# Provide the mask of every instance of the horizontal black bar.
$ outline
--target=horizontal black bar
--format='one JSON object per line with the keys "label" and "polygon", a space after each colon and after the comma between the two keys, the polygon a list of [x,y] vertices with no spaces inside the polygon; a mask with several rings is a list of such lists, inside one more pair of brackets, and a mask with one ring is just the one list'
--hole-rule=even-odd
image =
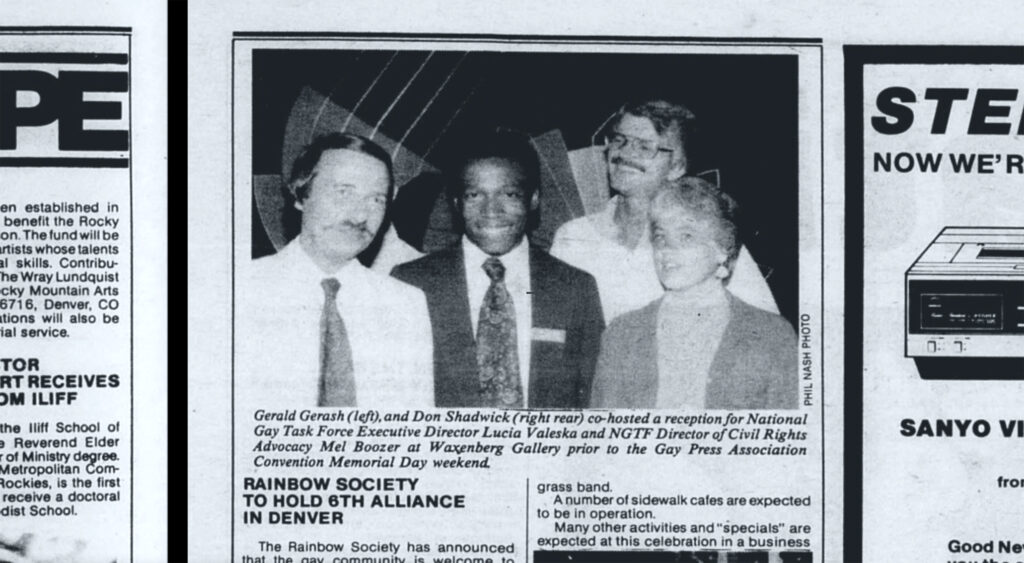
{"label": "horizontal black bar", "polygon": [[129,168],[129,158],[85,158],[63,157],[0,157],[0,167],[61,167],[84,168]]}
{"label": "horizontal black bar", "polygon": [[128,55],[124,53],[91,53],[59,52],[0,52],[0,63],[43,63],[66,64],[116,64],[123,65],[128,63]]}
{"label": "horizontal black bar", "polygon": [[844,45],[844,57],[853,64],[1018,64],[1024,63],[1024,47],[1018,46],[974,45],[950,45],[932,46],[910,45]]}
{"label": "horizontal black bar", "polygon": [[975,358],[959,357],[936,357],[930,358],[916,357],[914,360],[921,378],[927,379],[979,381],[986,380],[1019,380],[1024,379],[1024,358],[998,357],[979,357]]}
{"label": "horizontal black bar", "polygon": [[131,33],[132,27],[115,27],[93,26],[0,26],[0,33],[39,32],[52,32],[73,33],[77,32],[86,33]]}
{"label": "horizontal black bar", "polygon": [[727,43],[822,44],[822,38],[760,37],[702,37],[680,36],[626,36],[604,35],[523,35],[481,34],[417,34],[390,32],[386,33],[322,32],[248,32],[234,32],[234,38],[303,39],[330,38],[361,39],[402,40],[422,41],[427,40],[486,40],[521,41],[596,42],[652,43],[717,42]]}

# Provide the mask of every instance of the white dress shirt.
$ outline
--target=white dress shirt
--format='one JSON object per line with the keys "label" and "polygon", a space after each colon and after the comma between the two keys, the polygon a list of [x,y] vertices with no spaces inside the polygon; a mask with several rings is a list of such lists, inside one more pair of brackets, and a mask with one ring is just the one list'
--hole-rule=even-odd
{"label": "white dress shirt", "polygon": [[372,264],[371,269],[376,272],[386,275],[390,275],[391,270],[398,265],[415,260],[425,255],[424,253],[420,252],[400,238],[393,224],[385,234],[381,247]]}
{"label": "white dress shirt", "polygon": [[[622,196],[613,196],[603,211],[564,223],[556,232],[550,254],[593,275],[597,282],[606,323],[625,312],[641,308],[661,296],[664,290],[658,279],[648,230],[642,235],[636,248],[628,249],[614,239],[617,227],[614,221],[614,212]],[[740,251],[727,287],[732,294],[753,306],[778,314],[778,308],[769,286],[745,246]]]}
{"label": "white dress shirt", "polygon": [[[528,395],[532,317],[532,304],[530,276],[529,247],[525,237],[517,246],[504,255],[498,257],[505,269],[504,281],[513,303],[515,315],[518,360],[524,400],[525,405],[528,401]],[[483,267],[484,262],[491,257],[463,236],[462,243],[470,312],[474,334],[476,335],[480,311],[491,282]]]}
{"label": "white dress shirt", "polygon": [[413,408],[430,407],[434,405],[432,336],[425,298],[420,290],[388,276],[371,271],[353,259],[332,275],[325,273],[311,260],[296,239],[275,255],[254,261],[238,271],[235,371],[235,391],[240,406],[307,408],[317,406],[319,390],[320,319],[325,299],[321,281],[332,276],[340,282],[336,305],[345,325],[352,353],[357,407]]}

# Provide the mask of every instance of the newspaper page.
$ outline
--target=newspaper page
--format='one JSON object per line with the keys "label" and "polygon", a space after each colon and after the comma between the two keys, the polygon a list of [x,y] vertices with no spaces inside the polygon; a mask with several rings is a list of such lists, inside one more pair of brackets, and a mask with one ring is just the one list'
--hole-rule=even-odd
{"label": "newspaper page", "polygon": [[[344,10],[311,2],[284,8],[205,6],[190,12],[190,290],[199,297],[190,308],[190,556],[201,561],[375,563],[919,561],[1014,561],[1019,459],[998,425],[1005,420],[1011,434],[1021,391],[1012,378],[921,377],[912,343],[956,346],[951,328],[1009,326],[1015,229],[1020,231],[1019,177],[1007,166],[1019,149],[1019,76],[1005,59],[973,61],[967,54],[986,44],[1019,44],[1011,31],[966,8],[940,18],[925,1],[894,8],[871,5],[692,9],[663,2],[558,6],[537,2],[486,8],[458,2],[445,6],[353,3]],[[971,298],[960,285],[935,288],[935,265],[913,268],[926,248],[975,226],[997,229],[983,259],[1012,268]],[[920,170],[918,154],[950,152],[984,161],[993,174]],[[910,330],[910,303],[934,298],[943,316]],[[998,344],[1001,367],[1016,341],[1011,331],[983,335]],[[994,2],[1001,23],[1021,22],[1020,8]],[[925,46],[949,45],[940,57],[915,59]],[[990,436],[978,437],[970,425],[985,417]],[[931,134],[933,115],[949,134]],[[980,332],[959,338],[973,349]],[[963,196],[983,186],[985,200]]]}
{"label": "newspaper page", "polygon": [[[848,399],[862,403],[864,560],[920,558],[928,561],[1024,561],[1024,540],[1020,537],[1023,450],[1020,399],[1024,396],[1024,47],[936,47],[888,48],[859,46],[846,48],[849,248],[857,249],[847,275],[863,279],[863,294],[851,299],[849,337],[863,340],[863,370],[847,373]],[[899,539],[908,535],[916,538],[912,545]],[[863,373],[863,384],[850,373]]]}
{"label": "newspaper page", "polygon": [[[733,554],[803,562],[822,549],[821,312],[820,47],[813,42],[736,41],[698,45],[676,41],[547,41],[528,38],[476,40],[235,34],[234,40],[234,554],[240,562],[311,556],[347,561],[544,561],[594,550],[629,552],[632,558],[675,556],[705,561]],[[519,370],[512,385],[485,381],[484,315],[473,295],[473,276],[488,279],[470,256],[498,256],[511,267],[529,244],[527,289],[510,279],[506,295],[530,313],[511,369]],[[643,226],[645,240],[630,251],[599,234],[617,204],[649,174],[668,178],[692,170],[675,190],[681,217],[667,216],[664,227]],[[332,297],[343,317],[355,373],[354,400],[337,399],[322,375],[331,352],[320,349],[324,272],[335,274],[347,289]],[[390,210],[349,209],[314,192],[350,182],[344,174],[390,157],[395,191]],[[655,325],[691,315],[721,319],[707,324],[715,339],[690,343],[693,355],[661,358]],[[684,117],[687,137],[674,154],[644,154],[629,147],[653,130],[643,113]],[[659,390],[661,362],[686,362],[699,355],[709,375],[697,382],[678,382],[674,393]],[[329,272],[311,262],[317,239],[339,244],[355,238],[349,260],[366,260]],[[486,190],[514,182],[533,192],[495,209]],[[526,179],[488,178],[493,163],[522,174],[525,150],[538,157]],[[755,87],[777,111],[739,110],[738,98]],[[443,168],[454,166],[465,194],[453,196]],[[605,88],[607,74],[631,73],[628,87]],[[744,205],[742,216],[714,197],[723,192]],[[381,157],[354,143],[344,133],[385,149]],[[682,463],[690,467],[684,482],[664,478]],[[492,139],[491,130],[515,125],[516,137]],[[750,479],[768,459],[776,470]],[[450,526],[417,526],[417,521],[442,519]],[[670,134],[649,137],[672,148]],[[659,250],[661,227],[672,246]],[[480,535],[480,524],[502,533]],[[401,537],[380,530],[404,527]]]}
{"label": "newspaper page", "polygon": [[0,561],[12,563],[166,561],[165,398],[164,252],[165,123],[152,114],[162,110],[163,31],[146,24],[133,28],[130,9],[90,26],[30,18],[34,11],[6,3],[0,9],[0,400]]}

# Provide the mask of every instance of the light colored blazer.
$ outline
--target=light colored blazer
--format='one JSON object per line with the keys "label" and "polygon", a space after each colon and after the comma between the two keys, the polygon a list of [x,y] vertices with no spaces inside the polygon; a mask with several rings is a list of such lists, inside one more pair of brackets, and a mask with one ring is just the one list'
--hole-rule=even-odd
{"label": "light colored blazer", "polygon": [[[729,299],[729,320],[711,365],[704,402],[707,409],[792,409],[798,407],[798,350],[796,334],[791,325],[782,317],[754,307],[731,295]],[[657,403],[658,380],[657,319],[661,301],[660,297],[643,308],[624,314],[612,321],[603,336],[590,405],[597,408],[655,408]]]}

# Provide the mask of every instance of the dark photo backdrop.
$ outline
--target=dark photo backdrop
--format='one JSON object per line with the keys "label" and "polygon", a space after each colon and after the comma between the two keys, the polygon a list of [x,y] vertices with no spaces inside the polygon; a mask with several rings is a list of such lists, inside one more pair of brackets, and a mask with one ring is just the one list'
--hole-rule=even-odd
{"label": "dark photo backdrop", "polygon": [[[665,98],[685,103],[698,117],[698,131],[691,153],[691,172],[718,169],[722,188],[738,200],[743,210],[741,229],[745,243],[765,274],[783,315],[795,323],[798,293],[798,95],[797,56],[784,55],[718,55],[567,53],[516,53],[489,51],[257,50],[253,62],[252,150],[254,186],[283,186],[296,151],[294,130],[299,101],[314,96],[326,101],[304,120],[314,126],[326,107],[342,113],[402,147],[397,156],[413,171],[443,170],[463,140],[480,131],[507,126],[535,136],[557,128],[569,151],[589,146],[605,120],[627,100]],[[253,257],[274,253],[276,247],[254,194],[253,223]],[[400,185],[422,179],[399,175]]]}

